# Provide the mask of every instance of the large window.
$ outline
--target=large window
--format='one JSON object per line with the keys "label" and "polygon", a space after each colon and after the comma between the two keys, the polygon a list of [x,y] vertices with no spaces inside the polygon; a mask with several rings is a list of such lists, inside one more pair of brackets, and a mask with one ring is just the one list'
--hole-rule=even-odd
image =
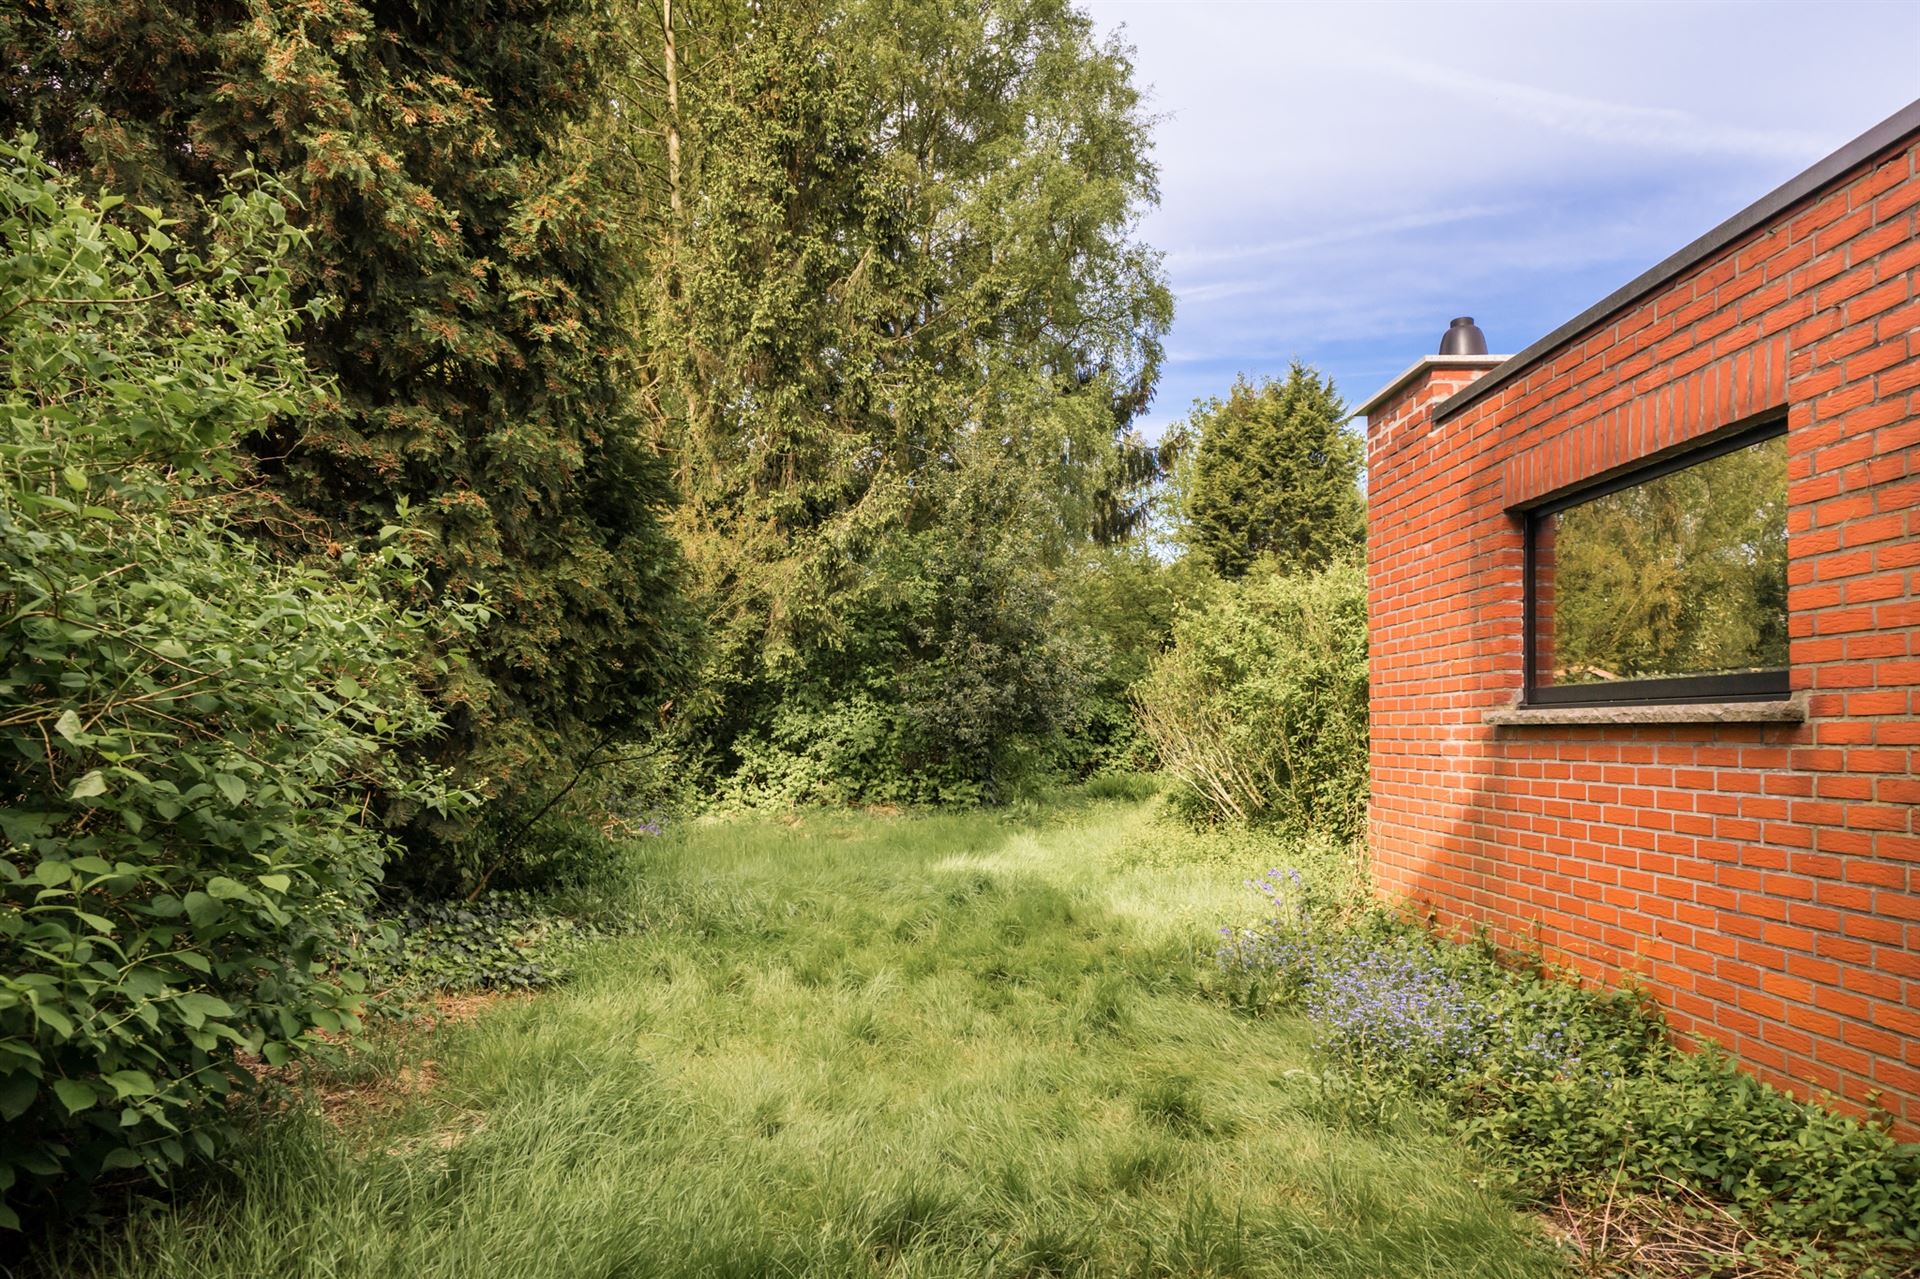
{"label": "large window", "polygon": [[1527,701],[1536,704],[1696,702],[1780,697],[1788,691],[1786,592],[1786,459],[1784,425],[1776,422],[1542,507],[1527,516]]}

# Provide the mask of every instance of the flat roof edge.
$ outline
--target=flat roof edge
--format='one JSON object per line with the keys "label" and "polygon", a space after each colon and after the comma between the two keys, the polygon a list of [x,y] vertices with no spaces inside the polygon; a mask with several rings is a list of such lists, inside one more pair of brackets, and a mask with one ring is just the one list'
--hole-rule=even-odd
{"label": "flat roof edge", "polygon": [[1920,100],[1916,100],[1808,168],[1510,358],[1501,368],[1481,378],[1435,407],[1434,422],[1444,421],[1485,397],[1585,330],[1682,273],[1795,204],[1824,188],[1841,175],[1920,132]]}
{"label": "flat roof edge", "polygon": [[1370,416],[1373,410],[1400,391],[1423,371],[1435,367],[1474,368],[1494,366],[1514,357],[1507,355],[1491,355],[1428,355],[1418,359],[1350,412],[1352,416]]}

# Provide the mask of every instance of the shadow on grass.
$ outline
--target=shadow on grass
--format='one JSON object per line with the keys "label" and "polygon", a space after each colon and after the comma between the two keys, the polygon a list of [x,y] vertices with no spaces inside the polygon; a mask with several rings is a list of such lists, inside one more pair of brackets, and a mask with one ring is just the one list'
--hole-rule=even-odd
{"label": "shadow on grass", "polygon": [[1282,1020],[1247,1021],[1193,995],[1220,912],[1239,909],[1237,875],[1124,855],[1129,847],[1162,837],[1146,805],[1108,802],[1018,816],[848,817],[700,828],[637,849],[630,890],[650,929],[595,947],[573,986],[437,1035],[438,1084],[368,1143],[304,1115],[274,1126],[233,1165],[226,1189],[57,1248],[58,1273],[107,1276],[676,1276],[1545,1275],[1556,1269],[1534,1232],[1499,1199],[1476,1189],[1454,1151],[1409,1131],[1356,1136],[1320,1124],[1302,1030]]}

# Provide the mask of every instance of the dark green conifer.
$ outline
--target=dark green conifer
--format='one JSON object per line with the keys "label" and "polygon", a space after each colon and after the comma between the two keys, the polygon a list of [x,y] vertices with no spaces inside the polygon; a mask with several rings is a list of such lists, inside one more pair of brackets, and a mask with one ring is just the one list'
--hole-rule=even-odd
{"label": "dark green conifer", "polygon": [[1283,381],[1265,380],[1257,387],[1239,378],[1225,401],[1214,399],[1196,407],[1184,432],[1194,450],[1184,510],[1188,542],[1225,578],[1239,577],[1262,555],[1272,556],[1284,571],[1311,571],[1360,552],[1364,544],[1365,503],[1358,484],[1362,460],[1362,441],[1344,426],[1349,413],[1329,380],[1296,360]]}

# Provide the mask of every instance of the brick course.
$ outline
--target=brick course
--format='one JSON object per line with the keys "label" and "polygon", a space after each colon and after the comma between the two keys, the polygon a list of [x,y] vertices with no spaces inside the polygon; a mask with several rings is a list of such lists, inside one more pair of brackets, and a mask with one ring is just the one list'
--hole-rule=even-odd
{"label": "brick course", "polygon": [[[1721,1042],[1758,1075],[1802,1094],[1825,1089],[1851,1108],[1882,1107],[1906,1134],[1920,1133],[1920,552],[1920,141],[1909,134],[1544,354],[1480,398],[1450,413],[1443,402],[1493,367],[1430,366],[1369,409],[1368,426],[1372,659],[1372,845],[1379,890],[1455,926],[1483,926],[1508,944],[1533,945],[1599,981],[1632,973],[1662,1000],[1678,1033]],[[1596,478],[1783,410],[1788,421],[1790,678],[1809,711],[1804,724],[1489,726],[1483,715],[1513,703],[1523,686],[1523,507]]]}

